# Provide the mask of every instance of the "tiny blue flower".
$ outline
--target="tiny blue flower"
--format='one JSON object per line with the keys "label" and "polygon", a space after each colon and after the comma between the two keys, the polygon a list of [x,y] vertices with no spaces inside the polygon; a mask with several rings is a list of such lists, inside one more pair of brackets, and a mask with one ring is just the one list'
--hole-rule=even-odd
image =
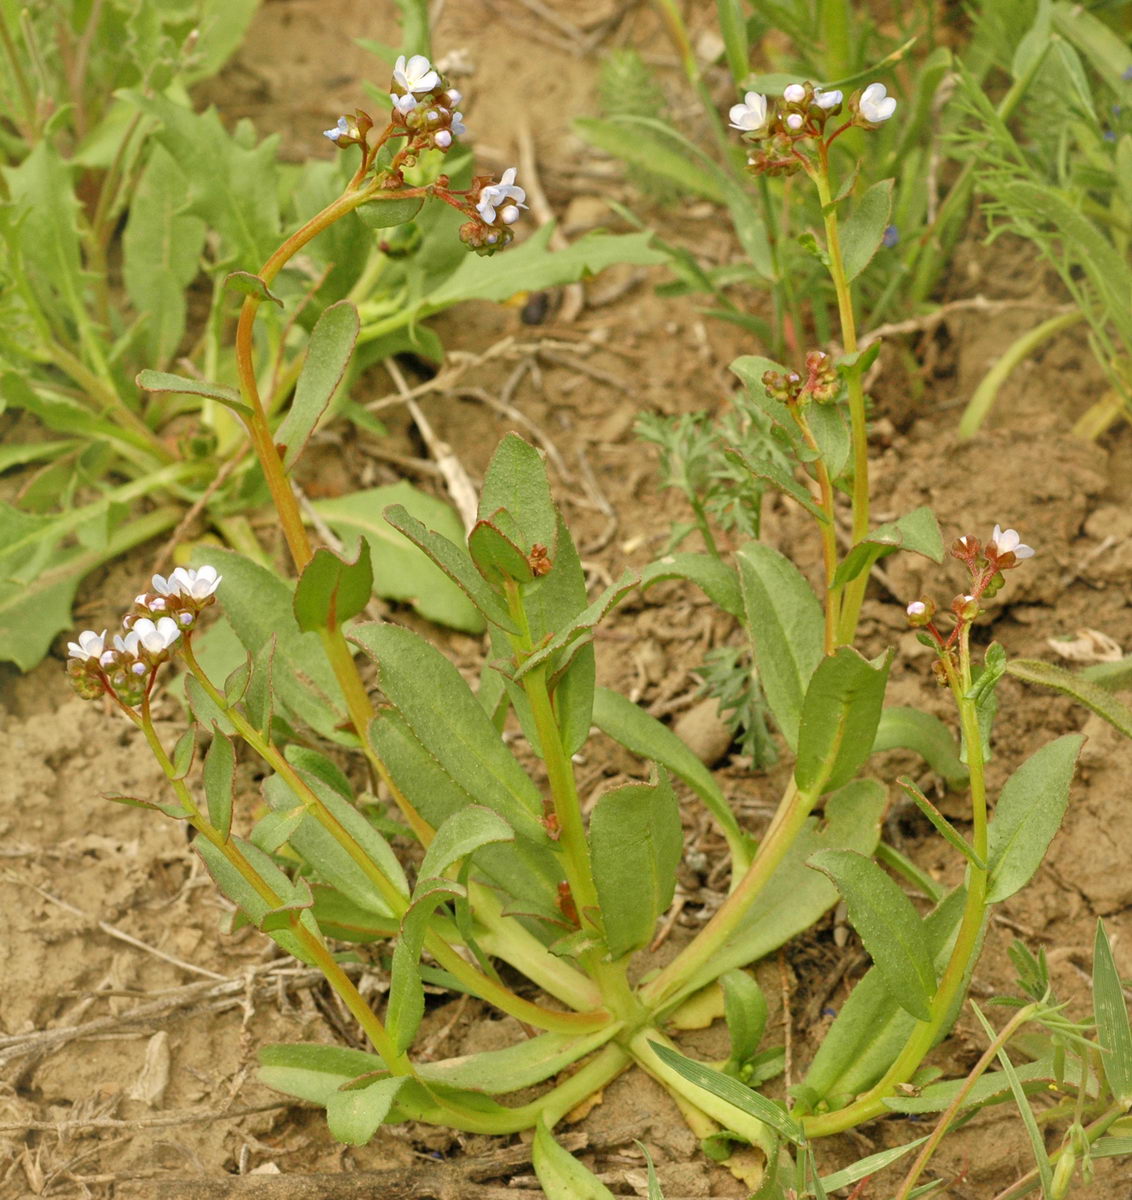
{"label": "tiny blue flower", "polygon": [[349,128],[346,116],[342,116],[338,119],[336,127],[323,131],[325,137],[336,143],[343,136],[349,134]]}
{"label": "tiny blue flower", "polygon": [[894,248],[899,243],[899,229],[894,225],[888,225],[885,230],[882,237],[882,243],[885,248]]}
{"label": "tiny blue flower", "polygon": [[1115,131],[1108,129],[1103,132],[1103,139],[1108,142],[1114,142],[1117,140]]}

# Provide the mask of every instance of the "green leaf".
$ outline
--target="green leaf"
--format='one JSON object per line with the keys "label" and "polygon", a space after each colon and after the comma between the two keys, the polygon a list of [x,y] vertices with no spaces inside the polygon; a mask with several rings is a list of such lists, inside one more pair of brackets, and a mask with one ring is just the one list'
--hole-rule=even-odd
{"label": "green leaf", "polygon": [[819,505],[813,499],[809,491],[781,466],[768,458],[756,461],[750,458],[736,447],[728,447],[724,453],[726,458],[731,459],[750,473],[754,478],[768,481],[784,494],[790,497],[807,511],[815,520],[824,525],[829,523],[829,518]]}
{"label": "green leaf", "polygon": [[[915,1026],[915,1020],[899,1006],[877,968],[873,966],[855,986],[819,1047],[802,1082],[809,1112],[820,1102],[835,1108],[852,1101],[855,1096],[871,1087],[884,1073],[906,1043]],[[943,971],[965,907],[965,890],[959,886],[923,921],[924,942],[936,970]]]}
{"label": "green leaf", "polygon": [[276,445],[286,448],[282,451],[284,468],[291,471],[338,388],[349,364],[357,340],[360,324],[356,308],[348,301],[340,301],[323,310],[311,333],[302,369],[296,384],[293,398],[286,416],[274,435]]}
{"label": "green leaf", "polygon": [[544,1121],[540,1119],[536,1126],[532,1152],[532,1164],[547,1200],[615,1200],[613,1194],[585,1167],[555,1141]]}
{"label": "green leaf", "polygon": [[986,866],[963,836],[951,825],[943,815],[919,790],[910,780],[903,778],[897,780],[897,784],[912,800],[933,826],[950,845],[957,850],[979,870],[985,870]]}
{"label": "green leaf", "polygon": [[225,385],[159,371],[144,369],[136,377],[137,386],[143,390],[155,393],[170,393],[182,395],[192,395],[216,400],[237,413],[249,415],[252,410],[241,398],[236,390]]}
{"label": "green leaf", "polygon": [[[950,1106],[957,1094],[968,1082],[963,1079],[950,1079],[923,1087],[915,1094],[886,1097],[883,1102],[890,1111],[911,1115],[941,1112]],[[999,1102],[1011,1091],[1009,1080],[1002,1071],[986,1071],[970,1088],[959,1107],[960,1112]],[[1017,1079],[1030,1086],[1024,1090],[1037,1094],[1048,1091],[1057,1084],[1053,1054],[1047,1054],[1016,1069]]]}
{"label": "green leaf", "polygon": [[193,558],[197,565],[206,560],[216,566],[224,577],[223,617],[231,624],[245,650],[256,657],[273,636],[275,640],[272,675],[275,702],[322,734],[338,741],[343,739],[338,727],[348,719],[336,679],[327,661],[318,634],[300,632],[294,617],[292,590],[272,572],[231,551],[210,546]]}
{"label": "green leaf", "polygon": [[702,971],[686,981],[679,995],[689,995],[728,970],[752,964],[807,929],[838,901],[838,891],[826,877],[806,866],[808,858],[821,849],[850,849],[870,855],[878,843],[881,818],[886,805],[885,789],[873,780],[856,780],[826,798],[824,805],[824,821],[809,817],[764,890],[744,917],[743,922]]}
{"label": "green leaf", "polygon": [[382,1079],[359,1088],[351,1088],[347,1085],[328,1096],[326,1103],[327,1116],[330,1132],[338,1141],[351,1145],[366,1146],[386,1119],[398,1092],[409,1080],[409,1076],[394,1076]]}
{"label": "green leaf", "polygon": [[604,732],[634,753],[659,764],[678,777],[697,794],[715,818],[728,841],[729,848],[734,860],[734,869],[741,872],[750,856],[749,840],[740,828],[725,796],[710,772],[696,755],[666,726],[620,693],[606,688],[597,688],[594,699],[593,722]]}
{"label": "green leaf", "polygon": [[1107,934],[1102,921],[1098,920],[1094,945],[1093,978],[1094,1012],[1105,1077],[1116,1101],[1126,1108],[1132,1103],[1132,1030],[1120,978]]}
{"label": "green leaf", "polygon": [[303,570],[294,592],[293,607],[298,628],[304,632],[339,629],[349,620],[363,611],[371,596],[373,578],[369,545],[364,539],[359,539],[356,556],[351,562],[325,547],[319,547]]}
{"label": "green leaf", "polygon": [[870,754],[880,719],[891,656],[887,655],[879,664],[870,662],[850,647],[842,646],[819,663],[806,690],[799,728],[795,780],[801,791],[814,796],[839,787],[853,778]]}
{"label": "green leaf", "polygon": [[843,585],[868,570],[880,559],[900,549],[913,551],[939,563],[943,561],[944,548],[936,517],[930,508],[921,507],[895,521],[878,527],[851,548],[836,570],[833,581],[835,586]]}
{"label": "green leaf", "polygon": [[935,971],[926,944],[922,922],[911,902],[895,881],[870,859],[848,850],[825,850],[810,857],[809,864],[831,877],[846,903],[850,920],[896,1001],[917,1020],[928,1021],[936,984]]}
{"label": "green leaf", "polygon": [[733,82],[740,88],[750,72],[750,49],[746,11],[742,0],[717,0],[717,14],[720,32],[724,42],[726,60]]}
{"label": "green leaf", "polygon": [[587,143],[630,164],[672,181],[684,190],[720,204],[725,203],[725,189],[718,176],[718,168],[714,171],[706,169],[700,159],[680,144],[683,137],[672,130],[668,140],[653,130],[627,124],[626,120],[578,118],[573,121],[573,127]]}
{"label": "green leaf", "polygon": [[888,179],[872,185],[863,195],[849,218],[841,227],[841,244],[846,280],[851,281],[865,269],[881,245],[885,230],[890,222],[894,180]]}
{"label": "green leaf", "polygon": [[421,881],[442,877],[453,864],[488,844],[514,841],[514,832],[505,820],[490,809],[479,805],[472,805],[450,815],[437,830],[435,836],[426,853],[418,874]]}
{"label": "green leaf", "polygon": [[638,585],[639,579],[632,571],[626,570],[617,581],[608,587],[586,608],[563,627],[559,629],[547,643],[525,658],[514,674],[516,681],[565,650],[584,635],[589,633],[624,597]]}
{"label": "green leaf", "polygon": [[745,611],[747,632],[752,641],[754,657],[762,687],[773,714],[791,750],[797,748],[804,698],[809,682],[822,657],[824,620],[821,607],[811,588],[792,563],[771,547],[752,541],[736,553]]}
{"label": "green leaf", "polygon": [[259,1079],[267,1087],[308,1102],[325,1107],[341,1086],[361,1076],[387,1069],[384,1062],[377,1054],[332,1045],[309,1044],[271,1044],[263,1046],[257,1052],[260,1064]]}
{"label": "green leaf", "polygon": [[[527,583],[535,577],[526,553],[499,528],[489,520],[479,520],[468,535],[468,549],[474,563],[487,582],[498,589],[504,581]],[[498,517],[507,517],[506,510],[500,510]]]}
{"label": "green leaf", "polygon": [[731,970],[721,975],[719,981],[723,991],[725,1007],[725,1021],[730,1039],[730,1053],[725,1072],[732,1073],[754,1058],[765,1031],[768,1013],[767,1002],[762,990],[753,975],[741,970]]}
{"label": "green leaf", "polygon": [[[398,858],[384,837],[363,814],[324,780],[309,771],[298,768],[299,775],[316,795],[350,845],[345,845],[310,812],[288,833],[287,839],[292,848],[319,878],[330,884],[361,909],[381,917],[399,915],[409,902],[409,886]],[[306,799],[292,790],[281,776],[274,775],[265,782],[264,792],[273,811],[283,813],[293,811],[295,804]],[[355,858],[356,852],[378,869],[405,900],[396,910]]]}
{"label": "green leaf", "polygon": [[369,540],[375,566],[375,590],[392,600],[405,600],[417,608],[422,616],[475,635],[484,630],[483,616],[511,632],[517,631],[500,599],[492,592],[462,546],[463,532],[459,517],[447,505],[403,482],[335,500],[321,500],[315,507],[338,532],[351,527]]}
{"label": "green leaf", "polygon": [[191,768],[195,756],[197,727],[192,725],[184,731],[175,744],[172,756],[173,773],[172,778],[178,780],[184,779]]}
{"label": "green leaf", "polygon": [[407,629],[369,624],[357,629],[352,638],[378,665],[380,686],[388,699],[398,709],[417,739],[445,769],[480,801],[500,814],[513,829],[538,842],[546,839],[541,823],[542,799],[539,790],[512,755],[455,666],[436,649]]}
{"label": "green leaf", "polygon": [[212,741],[205,757],[203,768],[203,778],[210,821],[224,840],[228,839],[231,828],[234,787],[234,774],[235,760],[234,749],[229,738],[214,725]]}
{"label": "green leaf", "polygon": [[423,205],[423,198],[417,197],[404,198],[391,194],[383,199],[380,192],[375,200],[358,207],[354,211],[363,225],[370,229],[383,229],[408,223],[416,217]]}
{"label": "green leaf", "polygon": [[[1108,688],[1055,665],[1032,659],[1015,659],[1006,664],[1006,671],[1025,682],[1051,688],[1080,702],[1126,736],[1132,738],[1132,709],[1114,696]],[[1117,667],[1123,664],[1110,664]]]}
{"label": "green leaf", "polygon": [[591,815],[589,833],[591,863],[609,952],[614,960],[648,943],[653,935],[657,918],[667,910],[674,893],[677,869],[684,849],[679,805],[665,774],[661,773],[656,784],[628,784],[605,793],[598,800]]}
{"label": "green leaf", "polygon": [[611,1027],[580,1037],[570,1034],[544,1033],[496,1050],[482,1051],[452,1059],[415,1064],[421,1078],[492,1095],[510,1093],[539,1083],[563,1070],[609,1040],[613,1032]]}
{"label": "green leaf", "polygon": [[183,213],[187,183],[179,165],[162,146],[153,145],[146,166],[130,195],[128,222],[122,237],[123,279],[132,306],[146,319],[142,334],[148,360],[162,365],[176,353],[184,333],[186,320],[186,290],[200,270],[200,258],[207,230],[201,218]]}
{"label": "green leaf", "polygon": [[401,931],[393,952],[389,995],[385,1018],[388,1031],[398,1052],[404,1052],[412,1044],[424,1013],[424,1004],[419,959],[435,909],[450,899],[464,895],[464,890],[460,885],[436,878],[422,881],[414,891],[412,904],[402,920]]}
{"label": "green leaf", "polygon": [[665,262],[666,256],[651,246],[652,233],[617,235],[598,232],[587,234],[562,251],[550,252],[548,245],[555,224],[549,222],[519,245],[486,260],[470,254],[438,288],[427,294],[417,312],[419,319],[468,299],[483,299],[502,302],[519,292],[537,291],[589,277],[614,264],[657,265]]}
{"label": "green leaf", "polygon": [[798,1146],[805,1144],[805,1136],[801,1128],[779,1104],[751,1090],[731,1077],[701,1063],[695,1061],[657,1042],[650,1042],[651,1047],[662,1061],[692,1083],[767,1125],[785,1139]]}
{"label": "green leaf", "polygon": [[670,554],[649,564],[641,573],[640,587],[643,591],[655,583],[676,578],[685,579],[695,584],[719,607],[741,621],[743,616],[743,603],[737,572],[711,554],[681,552]]}
{"label": "green leaf", "polygon": [[908,1143],[875,1153],[862,1158],[848,1167],[821,1178],[821,1185],[826,1189],[827,1193],[847,1188],[867,1177],[878,1173],[924,1143],[930,1135],[925,1135]]}
{"label": "green leaf", "polygon": [[314,963],[292,926],[296,922],[317,937],[318,929],[310,909],[314,900],[305,881],[292,882],[263,851],[249,842],[231,836],[224,850],[239,854],[278,899],[279,904],[271,904],[230,860],[225,853],[205,837],[198,837],[192,843],[222,893],[237,906],[256,927],[266,932],[288,953],[309,965]]}
{"label": "green leaf", "polygon": [[225,289],[262,301],[268,301],[277,305],[280,309],[284,307],[281,299],[271,291],[265,280],[260,276],[249,271],[237,270],[229,273],[225,276],[223,281]]}
{"label": "green leaf", "polygon": [[960,760],[953,735],[944,723],[937,718],[918,709],[901,706],[887,706],[882,711],[871,753],[877,753],[899,748],[911,749],[918,753],[951,789],[966,787],[968,777],[967,768]]}
{"label": "green leaf", "polygon": [[489,464],[481,493],[478,515],[479,520],[491,521],[494,514],[504,509],[528,544],[519,547],[525,554],[536,544],[544,546],[553,561],[557,552],[558,513],[551,494],[545,462],[538,450],[515,433],[509,433],[501,439]]}
{"label": "green leaf", "polygon": [[988,857],[990,870],[987,903],[997,903],[1010,897],[1026,884],[1037,870],[1061,822],[1068,803],[1070,785],[1084,737],[1075,733],[1060,737],[1040,748],[1015,770],[1002,789],[988,830]]}

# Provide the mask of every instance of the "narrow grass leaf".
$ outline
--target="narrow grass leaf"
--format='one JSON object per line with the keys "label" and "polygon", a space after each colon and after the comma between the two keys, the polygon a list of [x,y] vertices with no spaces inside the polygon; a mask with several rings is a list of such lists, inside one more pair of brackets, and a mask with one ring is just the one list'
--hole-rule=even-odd
{"label": "narrow grass leaf", "polygon": [[1111,1091],[1118,1102],[1125,1106],[1132,1104],[1132,1029],[1120,979],[1106,930],[1102,921],[1098,920],[1094,944],[1093,985],[1094,1016],[1102,1055],[1102,1066]]}

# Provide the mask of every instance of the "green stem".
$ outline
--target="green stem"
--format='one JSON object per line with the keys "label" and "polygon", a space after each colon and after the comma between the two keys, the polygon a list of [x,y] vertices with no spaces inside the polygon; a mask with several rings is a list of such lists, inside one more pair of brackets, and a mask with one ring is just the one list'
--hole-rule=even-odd
{"label": "green stem", "polygon": [[[818,165],[813,174],[822,210],[829,270],[836,296],[841,330],[841,340],[846,356],[857,355],[859,349],[850,283],[846,275],[836,208],[831,194],[828,149],[824,143],[819,143]],[[860,363],[854,362],[844,369],[848,396],[853,461],[851,538],[853,545],[862,540],[869,530],[869,470],[867,418]],[[863,572],[843,588],[838,639],[840,644],[852,644],[868,579],[868,572]]]}
{"label": "green stem", "polygon": [[[199,665],[187,638],[182,650],[186,664],[209,697],[226,715],[239,735],[284,781],[309,812],[348,855],[376,888],[394,915],[402,919],[411,902],[387,876],[287,760],[280,750],[257,730],[238,708],[230,706]],[[478,996],[520,1020],[541,1028],[570,1033],[591,1032],[611,1023],[608,1012],[565,1013],[545,1008],[523,999],[464,959],[434,930],[426,935],[425,946],[441,965]]]}
{"label": "green stem", "polygon": [[[968,977],[985,922],[988,872],[971,863],[968,869],[966,902],[956,941],[930,1006],[929,1020],[918,1022],[904,1047],[882,1078],[850,1105],[836,1112],[803,1118],[806,1135],[817,1138],[844,1131],[889,1111],[884,1103],[896,1086],[909,1080],[949,1024]],[[968,646],[962,642],[959,672],[945,658],[950,686],[958,706],[970,776],[972,819],[972,849],[981,861],[987,861],[988,827],[983,749],[975,705],[968,697],[971,676]]]}
{"label": "green stem", "polygon": [[927,1141],[907,1173],[895,1200],[907,1200],[918,1179],[961,1108],[966,1098],[978,1080],[994,1062],[999,1051],[1020,1027],[1033,1018],[1040,1009],[1038,1004],[1030,1004],[1017,1011],[1000,1032],[968,1075],[949,1106],[942,1114]]}
{"label": "green stem", "polygon": [[[364,1031],[393,1074],[412,1074],[412,1068],[407,1058],[399,1052],[379,1019],[341,968],[320,936],[297,919],[292,922],[291,930]],[[152,752],[165,773],[186,814],[189,823],[225,857],[245,881],[270,908],[281,908],[285,902],[259,874],[232,840],[221,835],[200,811],[183,779],[176,778],[175,769],[159,740],[151,720],[147,698],[143,703],[140,724]]]}
{"label": "green stem", "polygon": [[725,962],[713,975],[712,961],[737,929],[797,838],[817,798],[804,793],[791,781],[777,812],[747,871],[738,885],[696,938],[654,978],[640,989],[641,1000],[650,1011],[671,1007],[689,993],[705,985],[728,966]]}
{"label": "green stem", "polygon": [[825,580],[824,599],[824,652],[827,656],[833,653],[837,646],[841,596],[840,591],[834,588],[834,579],[838,564],[838,556],[836,540],[836,513],[833,486],[818,444],[809,426],[802,408],[799,404],[791,404],[790,410],[808,446],[816,455],[814,461],[820,493],[820,505],[827,519],[818,525],[822,543]]}

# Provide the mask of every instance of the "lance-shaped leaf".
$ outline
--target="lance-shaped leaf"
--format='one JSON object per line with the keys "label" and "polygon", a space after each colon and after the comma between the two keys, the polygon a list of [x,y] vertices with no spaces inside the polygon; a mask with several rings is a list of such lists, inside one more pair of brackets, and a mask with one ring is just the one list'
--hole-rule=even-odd
{"label": "lance-shaped leaf", "polygon": [[416,738],[454,779],[459,779],[478,800],[500,814],[513,829],[536,841],[546,841],[541,824],[542,798],[539,790],[517,762],[455,666],[439,651],[408,630],[392,626],[371,624],[358,628],[351,638],[377,662],[381,689],[401,714]]}
{"label": "lance-shaped leaf", "polygon": [[138,387],[149,392],[160,392],[190,395],[213,399],[242,415],[250,415],[251,409],[242,399],[236,390],[225,385],[164,372],[146,369],[138,373],[136,380]]}
{"label": "lance-shaped leaf", "polygon": [[417,1069],[421,1078],[492,1095],[505,1094],[539,1083],[561,1071],[610,1040],[615,1030],[612,1026],[581,1037],[572,1034],[544,1033],[496,1050],[483,1051],[450,1059],[418,1064]]}
{"label": "lance-shaped leaf", "polygon": [[1094,1012],[1105,1077],[1117,1102],[1126,1107],[1132,1104],[1132,1031],[1120,977],[1103,922],[1098,920],[1094,945],[1093,976]]}
{"label": "lance-shaped leaf", "polygon": [[640,586],[643,591],[656,582],[677,578],[685,579],[695,584],[717,605],[739,620],[743,617],[742,597],[736,571],[712,555],[696,553],[682,552],[668,555],[650,564],[642,571]]}
{"label": "lance-shaped leaf", "polygon": [[360,220],[367,228],[382,229],[404,224],[412,220],[423,206],[423,198],[400,198],[388,193],[384,198],[379,192],[374,200],[360,206],[354,210]]}
{"label": "lance-shaped leaf", "polygon": [[544,1122],[540,1120],[536,1126],[531,1158],[539,1183],[547,1200],[615,1200],[612,1192],[578,1160],[555,1140]]}
{"label": "lance-shaped leaf", "polygon": [[[710,772],[696,755],[669,728],[620,693],[606,688],[597,688],[592,719],[601,730],[637,755],[654,761],[678,777],[696,793],[715,817],[728,842],[730,852],[738,864],[749,862],[749,840],[740,828],[725,796]],[[741,872],[746,866],[737,864],[734,868]]]}
{"label": "lance-shaped leaf", "polygon": [[795,781],[802,792],[816,796],[849,782],[868,758],[874,741],[882,709],[891,653],[879,663],[871,663],[850,647],[841,647],[820,662],[806,691],[799,728]]}
{"label": "lance-shaped leaf", "polygon": [[[1037,660],[1013,659],[1006,666],[1007,672],[1026,682],[1051,688],[1077,700],[1128,737],[1132,737],[1132,709],[1112,694],[1111,686],[1125,686],[1121,681],[1107,687],[1057,666]],[[1123,663],[1103,665],[1121,669]]]}
{"label": "lance-shaped leaf", "polygon": [[752,459],[735,447],[730,447],[725,452],[725,456],[741,466],[757,479],[765,480],[793,499],[821,524],[825,525],[829,523],[829,517],[813,498],[805,486],[797,481],[786,469],[768,458],[757,460]]}
{"label": "lance-shaped leaf", "polygon": [[[315,502],[315,510],[344,541],[360,534],[369,545],[374,577],[373,590],[382,597],[408,603],[429,620],[471,633],[481,633],[485,624],[465,594],[417,545],[386,519],[386,509],[395,505],[451,542],[460,543],[464,533],[459,517],[449,505],[403,481],[396,484],[355,492],[343,496]],[[468,557],[457,543],[450,548],[453,555]]]}
{"label": "lance-shaped leaf", "polygon": [[224,285],[226,289],[261,301],[270,301],[282,309],[283,301],[271,291],[268,285],[261,276],[247,271],[239,270],[228,273],[224,279]]}
{"label": "lance-shaped leaf", "polygon": [[351,561],[324,547],[318,548],[303,570],[294,593],[293,608],[298,627],[304,632],[337,629],[364,609],[371,596],[373,576],[368,542],[360,538],[355,558]]}
{"label": "lance-shaped leaf", "polygon": [[558,514],[551,494],[544,461],[538,450],[516,434],[510,432],[500,442],[487,469],[481,494],[478,517],[489,522],[496,511],[505,508],[528,544],[522,548],[528,552],[536,544],[544,546],[553,561],[557,547]]}
{"label": "lance-shaped leaf", "polygon": [[667,910],[674,893],[676,873],[684,847],[678,802],[666,776],[662,771],[656,784],[628,784],[601,795],[592,812],[589,831],[590,855],[609,953],[615,959],[646,944],[653,935],[657,918]]}
{"label": "lance-shaped leaf", "polygon": [[665,1064],[687,1080],[728,1104],[766,1124],[787,1140],[797,1145],[803,1145],[806,1138],[801,1128],[779,1104],[761,1095],[731,1077],[704,1064],[691,1059],[657,1042],[652,1042],[652,1049]]}
{"label": "lance-shaped leaf", "polygon": [[951,788],[965,787],[969,776],[967,769],[960,759],[954,736],[940,719],[918,709],[901,706],[888,706],[883,709],[872,748],[872,754],[898,748],[911,749],[920,755],[928,764]]}
{"label": "lance-shaped leaf", "polygon": [[338,1141],[351,1145],[366,1145],[385,1121],[399,1091],[409,1080],[410,1076],[391,1076],[367,1083],[364,1087],[347,1084],[327,1097],[326,1104],[327,1117],[331,1133]]}
{"label": "lance-shaped leaf", "polygon": [[402,1053],[412,1044],[424,1012],[424,998],[419,966],[420,955],[433,913],[438,905],[465,894],[465,888],[442,879],[428,879],[421,882],[415,890],[412,903],[402,920],[401,931],[393,953],[389,995],[385,1019],[388,1031],[397,1050]]}
{"label": "lance-shaped leaf", "polygon": [[835,586],[843,585],[868,570],[880,559],[900,549],[912,551],[939,563],[943,561],[944,548],[936,517],[930,508],[921,507],[893,522],[879,526],[868,534],[849,551],[836,570],[833,581]]}
{"label": "lance-shaped leaf", "polygon": [[232,743],[226,735],[213,724],[213,739],[204,760],[203,778],[210,821],[224,840],[228,839],[231,830],[235,757]]}
{"label": "lance-shaped leaf", "polygon": [[863,195],[850,216],[841,226],[841,243],[844,267],[847,280],[851,281],[864,270],[879,248],[890,219],[894,181],[890,179],[873,184]]}
{"label": "lance-shaped leaf", "polygon": [[267,1087],[323,1107],[343,1085],[361,1076],[386,1069],[383,1059],[375,1053],[324,1044],[299,1043],[295,1044],[271,1044],[261,1047],[257,1054],[260,1064],[259,1078]]}
{"label": "lance-shaped leaf", "polygon": [[493,592],[475,566],[467,551],[453,540],[427,527],[400,504],[385,509],[385,516],[390,525],[423,551],[466,595],[487,621],[510,633],[519,633],[500,596]]}
{"label": "lance-shaped leaf", "polygon": [[615,583],[606,588],[593,602],[564,626],[545,644],[525,659],[513,676],[517,680],[569,647],[584,635],[589,633],[638,583],[638,578],[632,571],[626,570]]}
{"label": "lance-shaped leaf", "polygon": [[849,850],[825,850],[811,856],[808,864],[829,876],[846,902],[849,918],[895,999],[906,1011],[919,1020],[929,1020],[931,999],[935,992],[936,978],[921,919],[907,896],[887,873],[870,859]]}
{"label": "lance-shaped leaf", "polygon": [[1070,785],[1084,737],[1078,733],[1060,737],[1040,748],[1014,771],[1002,789],[988,832],[988,855],[990,870],[987,900],[991,904],[1007,899],[1025,885],[1037,870],[1061,822],[1068,803]]}
{"label": "lance-shaped leaf", "polygon": [[274,443],[285,448],[283,452],[284,469],[291,471],[339,386],[352,356],[359,329],[359,320],[356,308],[347,301],[340,301],[323,310],[311,333],[303,365],[288,413],[274,435]]}
{"label": "lance-shaped leaf", "polygon": [[473,805],[451,814],[437,830],[419,869],[420,881],[442,877],[452,865],[481,847],[489,844],[512,841],[515,835],[509,825],[494,811],[480,805]]}
{"label": "lance-shaped leaf", "polygon": [[[286,952],[313,966],[313,960],[292,927],[296,922],[318,938],[318,928],[310,909],[314,899],[304,879],[293,883],[275,864],[268,855],[249,842],[232,836],[227,845],[242,858],[261,883],[258,887],[236,866],[226,853],[202,836],[193,843],[221,892],[236,905],[249,922],[270,935]],[[274,902],[268,899],[263,889],[274,896]]]}
{"label": "lance-shaped leaf", "polygon": [[[299,770],[300,776],[315,794],[341,833],[338,838],[310,811],[304,808],[296,825],[287,833],[287,840],[318,877],[331,884],[361,909],[384,917],[400,914],[408,904],[409,887],[399,860],[386,840],[358,809],[322,779],[309,771]],[[294,792],[281,776],[274,775],[264,783],[264,792],[274,812],[291,814],[298,803],[306,804],[306,798]],[[389,898],[358,861],[363,856],[389,881],[394,891],[405,899],[399,904]]]}
{"label": "lance-shaped leaf", "polygon": [[526,552],[505,531],[505,527],[514,524],[506,510],[498,510],[489,520],[478,520],[468,536],[468,549],[476,567],[490,585],[498,588],[504,580],[522,583],[530,582],[535,576]]}
{"label": "lance-shaped leaf", "polygon": [[768,1005],[762,990],[753,975],[741,970],[732,970],[723,974],[719,981],[724,994],[725,1018],[731,1046],[726,1072],[733,1073],[754,1057],[764,1034],[768,1015]]}
{"label": "lance-shaped leaf", "polygon": [[761,683],[769,705],[789,746],[796,750],[805,693],[823,652],[823,618],[821,608],[810,586],[790,561],[771,547],[751,541],[736,554],[746,617],[746,625]]}

